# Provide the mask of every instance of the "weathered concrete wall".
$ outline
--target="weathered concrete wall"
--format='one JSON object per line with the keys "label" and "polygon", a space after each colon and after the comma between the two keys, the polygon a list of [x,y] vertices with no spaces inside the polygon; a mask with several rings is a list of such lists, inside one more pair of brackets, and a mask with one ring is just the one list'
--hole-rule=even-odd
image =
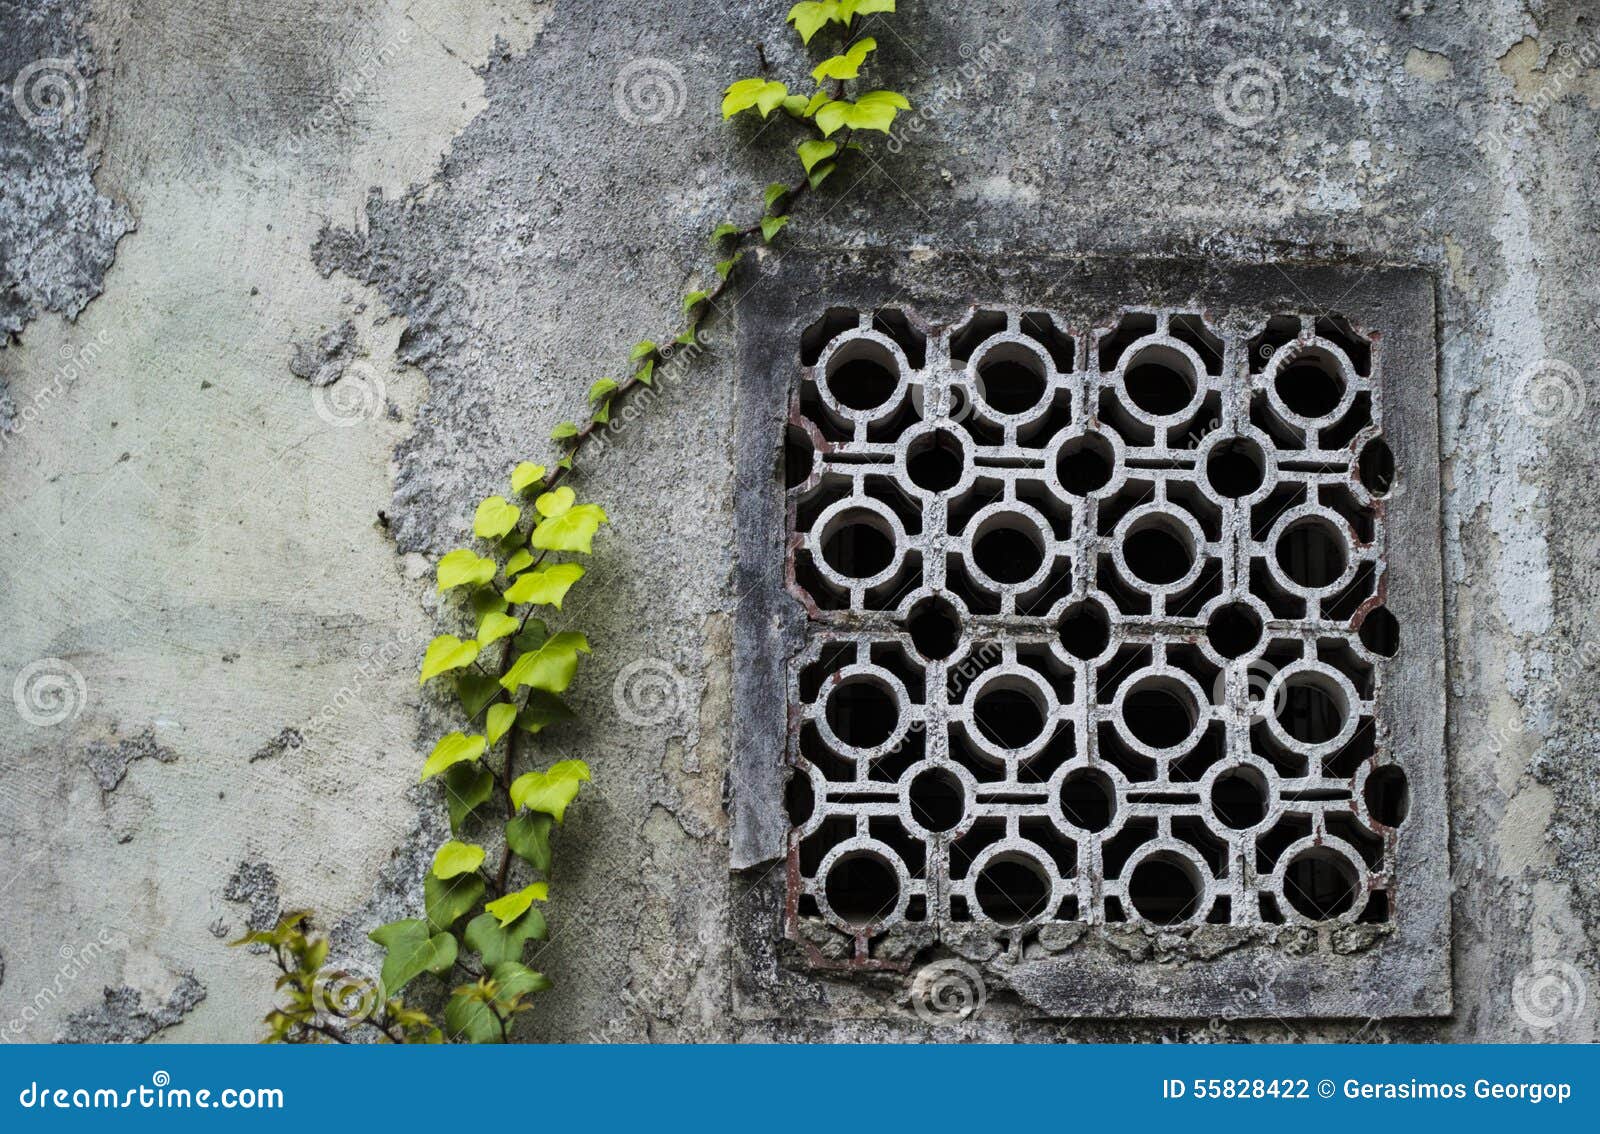
{"label": "weathered concrete wall", "polygon": [[[612,3],[161,2],[1,5],[5,81],[36,58],[65,58],[82,84],[81,118],[42,129],[0,104],[0,313],[13,337],[0,357],[11,422],[0,455],[0,671],[21,700],[0,713],[0,1035],[249,1040],[270,993],[265,963],[221,941],[292,906],[315,905],[349,943],[372,922],[412,911],[443,819],[433,793],[413,787],[420,755],[446,719],[412,677],[434,608],[427,559],[462,538],[473,505],[637,338],[664,325],[702,264],[704,234],[792,161],[778,131],[717,121],[719,89],[754,67],[757,40],[780,72],[800,72],[800,45],[779,28],[787,4],[733,3],[726,15]],[[1554,1028],[1532,1029],[1515,1005],[1513,978],[1535,961],[1562,960],[1593,986],[1600,905],[1594,667],[1577,662],[1596,616],[1594,313],[1600,26],[1582,3],[989,3],[948,7],[915,0],[877,32],[885,75],[929,113],[898,154],[879,144],[795,218],[789,246],[891,246],[939,253],[1148,255],[1422,265],[1438,279],[1440,357],[1457,1015],[1438,1025],[1043,1024],[1002,1002],[943,1038],[1136,1038],[1164,1035],[1593,1039],[1600,988]],[[559,978],[532,1027],[539,1038],[918,1038],[929,1034],[898,991],[837,990],[838,1023],[749,1019],[735,994],[727,942],[749,879],[730,880],[722,795],[729,736],[733,379],[729,348],[611,445],[582,481],[615,521],[574,621],[597,642],[578,695],[595,720],[566,741],[595,767],[596,785],[562,831],[552,943],[538,965]],[[632,725],[613,710],[613,680],[644,658],[666,667],[674,711],[665,725]],[[619,113],[612,79],[641,57],[667,62],[665,122]],[[1282,76],[1239,126],[1217,104],[1231,63]],[[1527,369],[1544,359],[1573,366],[1554,371],[1564,404],[1529,399]]]}

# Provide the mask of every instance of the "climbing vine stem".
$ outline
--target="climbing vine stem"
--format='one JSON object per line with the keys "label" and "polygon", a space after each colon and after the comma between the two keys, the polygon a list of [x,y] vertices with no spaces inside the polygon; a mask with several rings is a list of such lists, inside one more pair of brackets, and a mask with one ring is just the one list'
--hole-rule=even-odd
{"label": "climbing vine stem", "polygon": [[[468,634],[441,633],[426,648],[418,681],[451,687],[467,723],[439,739],[424,762],[420,780],[442,782],[451,837],[436,849],[424,881],[424,916],[389,922],[368,935],[386,951],[378,977],[327,968],[328,941],[310,934],[304,911],[234,942],[270,950],[280,971],[278,1003],[266,1018],[271,1042],[351,1042],[358,1031],[384,1042],[505,1042],[548,978],[524,964],[527,944],[545,938],[552,860],[551,837],[591,774],[583,759],[559,758],[543,769],[522,769],[522,747],[577,715],[563,698],[591,644],[578,630],[552,630],[545,620],[587,573],[580,561],[609,517],[598,503],[582,502],[564,481],[587,444],[629,395],[654,383],[658,369],[679,347],[700,346],[702,325],[713,316],[752,247],[772,243],[789,224],[794,206],[829,180],[863,132],[889,133],[897,114],[911,104],[898,92],[878,89],[846,97],[878,43],[862,33],[864,16],[895,12],[895,0],[818,0],[796,4],[786,16],[806,45],[828,28],[838,33],[838,51],[813,66],[808,94],[770,77],[764,50],[760,52],[762,76],[737,80],[725,90],[720,109],[725,120],[748,114],[791,121],[803,137],[795,146],[800,175],[765,186],[759,217],[750,224],[723,221],[709,234],[716,283],[681,297],[682,326],[666,341],[643,339],[631,348],[625,378],[602,377],[589,386],[587,419],[561,422],[550,434],[560,453],[552,468],[525,461],[511,471],[508,495],[491,495],[477,505],[472,526],[479,547],[451,550],[436,564],[441,610]],[[401,996],[415,987],[420,1002],[444,1004],[442,1023]]]}

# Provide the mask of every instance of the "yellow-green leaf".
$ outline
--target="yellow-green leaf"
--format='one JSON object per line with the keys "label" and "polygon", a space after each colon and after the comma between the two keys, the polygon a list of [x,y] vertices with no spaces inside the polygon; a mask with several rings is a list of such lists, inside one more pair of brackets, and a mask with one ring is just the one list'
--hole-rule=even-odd
{"label": "yellow-green leaf", "polygon": [[609,522],[606,513],[599,505],[585,504],[574,507],[560,515],[542,520],[533,531],[531,541],[533,547],[542,550],[592,553],[592,539],[601,524]]}
{"label": "yellow-green leaf", "polygon": [[493,746],[509,729],[517,717],[518,709],[514,704],[503,702],[492,705],[488,710],[486,720],[486,734],[488,746]]}
{"label": "yellow-green leaf", "polygon": [[508,601],[516,604],[529,603],[554,606],[559,609],[566,593],[585,573],[585,569],[580,565],[573,563],[561,563],[521,575],[505,592]]}
{"label": "yellow-green leaf", "polygon": [[865,15],[877,13],[892,13],[896,11],[896,0],[839,0],[839,7],[841,22],[848,23],[851,17],[855,15]]}
{"label": "yellow-green leaf", "polygon": [[742,111],[753,107],[757,108],[764,119],[771,111],[781,104],[788,93],[786,85],[779,81],[752,78],[736,81],[727,88],[722,103],[722,115],[725,120]]}
{"label": "yellow-green leaf", "polygon": [[802,143],[796,148],[806,172],[810,174],[813,168],[818,162],[831,157],[837,152],[837,142],[827,141],[812,139]]}
{"label": "yellow-green leaf", "polygon": [[877,45],[873,37],[865,37],[850,47],[845,53],[828,58],[816,66],[812,72],[813,78],[820,82],[830,79],[841,80],[855,79],[859,76],[860,68],[867,55],[876,49]]}
{"label": "yellow-green leaf", "polygon": [[528,772],[513,781],[510,792],[514,806],[551,815],[558,824],[563,821],[565,811],[577,794],[581,783],[590,781],[590,770],[582,760],[569,759],[558,762],[545,772]]}
{"label": "yellow-green leaf", "polygon": [[504,568],[505,574],[508,579],[531,566],[535,561],[533,555],[525,548],[517,550],[507,561]]}
{"label": "yellow-green leaf", "polygon": [[486,739],[480,735],[469,736],[455,730],[439,740],[427,760],[421,776],[422,782],[441,773],[453,765],[466,761],[478,759],[486,749]]}
{"label": "yellow-green leaf", "polygon": [[450,840],[439,847],[433,859],[432,870],[437,877],[446,879],[474,871],[480,866],[485,857],[485,851],[481,846]]}
{"label": "yellow-green leaf", "polygon": [[497,565],[493,559],[481,557],[469,549],[457,549],[443,556],[437,566],[437,590],[441,592],[461,585],[481,585],[489,582],[495,576]]}
{"label": "yellow-green leaf", "polygon": [[525,461],[519,463],[514,469],[511,475],[511,486],[513,490],[520,493],[542,481],[546,471],[544,466],[531,462]]}
{"label": "yellow-green leaf", "polygon": [[764,241],[770,243],[772,239],[789,221],[789,216],[779,216],[777,217],[763,217],[761,221],[761,227]]}
{"label": "yellow-green leaf", "polygon": [[506,614],[494,612],[486,615],[479,626],[477,642],[478,646],[485,647],[517,630],[520,624],[519,620]]}
{"label": "yellow-green leaf", "polygon": [[792,6],[785,21],[794,24],[804,43],[808,44],[817,31],[832,19],[838,18],[839,0],[809,0]]}
{"label": "yellow-green leaf", "polygon": [[441,673],[470,665],[477,658],[480,647],[478,642],[470,640],[463,641],[452,635],[446,634],[435,637],[426,649],[419,679],[419,685]]}
{"label": "yellow-green leaf", "polygon": [[548,895],[548,883],[536,882],[522,889],[485,904],[484,910],[493,915],[503,929],[528,910],[534,900],[545,901]]}
{"label": "yellow-green leaf", "polygon": [[480,538],[489,539],[498,539],[512,530],[520,517],[521,509],[507,502],[503,497],[496,495],[483,500],[477,507],[474,520],[474,534]]}
{"label": "yellow-green leaf", "polygon": [[502,688],[512,691],[524,685],[552,693],[563,693],[570,684],[576,672],[579,653],[590,653],[590,648],[586,637],[580,633],[565,631],[552,636],[535,649],[526,652],[516,659],[501,680]]}
{"label": "yellow-green leaf", "polygon": [[571,508],[575,499],[575,491],[567,486],[562,486],[538,496],[535,502],[535,507],[543,517],[559,516]]}

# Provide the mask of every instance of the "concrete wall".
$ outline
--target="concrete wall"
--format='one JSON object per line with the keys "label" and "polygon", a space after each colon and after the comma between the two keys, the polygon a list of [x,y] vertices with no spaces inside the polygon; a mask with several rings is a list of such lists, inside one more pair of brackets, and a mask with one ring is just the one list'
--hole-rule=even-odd
{"label": "concrete wall", "polygon": [[[45,58],[80,106],[62,119],[0,103],[1,416],[0,673],[17,694],[0,718],[0,1036],[252,1040],[271,991],[267,963],[222,942],[284,908],[314,906],[347,946],[375,922],[415,911],[443,811],[415,773],[449,708],[417,691],[414,664],[434,625],[430,559],[463,537],[474,505],[638,338],[663,326],[703,272],[703,235],[792,161],[778,131],[718,122],[719,89],[754,68],[757,40],[780,72],[799,74],[802,54],[777,2],[661,8],[517,0],[0,0],[4,79]],[[878,31],[880,72],[931,114],[898,154],[878,144],[795,217],[788,246],[1419,264],[1438,280],[1452,801],[1456,1016],[1438,1024],[1050,1025],[1002,1004],[942,1038],[1336,1037],[1593,1039],[1597,1028],[1597,670],[1591,665],[1596,604],[1594,316],[1600,25],[1581,0],[1357,3],[904,3]],[[722,797],[729,736],[733,378],[730,346],[611,446],[581,483],[614,517],[577,622],[598,645],[578,685],[594,720],[565,742],[595,768],[596,785],[561,832],[551,944],[537,966],[557,977],[529,1031],[547,1039],[920,1038],[903,989],[838,991],[839,1023],[759,1020],[740,1010],[727,946],[733,898]],[[633,725],[612,706],[618,672],[643,659],[667,676],[667,723]],[[612,80],[634,59],[663,60],[665,121],[619,112]],[[1546,961],[1586,1005],[1541,1028],[1516,975]],[[1282,81],[1228,119],[1217,103],[1234,63]]]}

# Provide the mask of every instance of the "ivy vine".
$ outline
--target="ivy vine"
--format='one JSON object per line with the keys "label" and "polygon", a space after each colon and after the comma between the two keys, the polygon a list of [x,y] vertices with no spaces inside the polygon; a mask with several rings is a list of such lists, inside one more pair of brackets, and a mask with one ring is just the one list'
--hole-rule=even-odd
{"label": "ivy vine", "polygon": [[[793,182],[775,182],[764,188],[760,217],[746,225],[725,220],[711,231],[716,284],[682,297],[683,324],[675,334],[633,345],[625,378],[602,377],[589,387],[587,420],[562,422],[550,433],[559,453],[553,467],[522,461],[510,474],[510,496],[491,495],[477,505],[472,529],[480,547],[454,549],[437,562],[437,591],[456,599],[455,617],[473,627],[470,637],[442,632],[426,648],[418,681],[451,684],[466,723],[439,739],[423,764],[421,780],[442,780],[452,837],[437,848],[424,883],[424,915],[379,926],[368,936],[386,952],[377,982],[327,968],[328,941],[312,933],[307,912],[290,913],[273,929],[251,933],[232,944],[263,947],[280,969],[278,1003],[266,1018],[269,1042],[352,1042],[362,1029],[381,1042],[506,1042],[516,1018],[551,981],[523,963],[527,943],[545,938],[549,929],[539,906],[549,900],[553,834],[591,774],[584,760],[560,758],[542,770],[523,767],[522,745],[576,715],[563,698],[591,644],[582,632],[551,629],[541,615],[556,610],[587,571],[573,556],[587,556],[607,516],[601,505],[581,502],[564,480],[586,443],[630,394],[655,382],[656,368],[680,346],[695,345],[751,247],[771,243],[789,223],[795,203],[827,182],[863,130],[888,134],[897,114],[911,105],[902,94],[881,88],[847,96],[878,44],[860,33],[863,16],[895,12],[895,0],[814,0],[793,5],[786,18],[807,46],[825,29],[838,32],[838,50],[812,68],[810,94],[765,75],[737,80],[723,92],[721,116],[784,114],[807,135],[794,146],[801,172]],[[401,997],[409,985],[426,975],[450,990],[441,1022]]]}

